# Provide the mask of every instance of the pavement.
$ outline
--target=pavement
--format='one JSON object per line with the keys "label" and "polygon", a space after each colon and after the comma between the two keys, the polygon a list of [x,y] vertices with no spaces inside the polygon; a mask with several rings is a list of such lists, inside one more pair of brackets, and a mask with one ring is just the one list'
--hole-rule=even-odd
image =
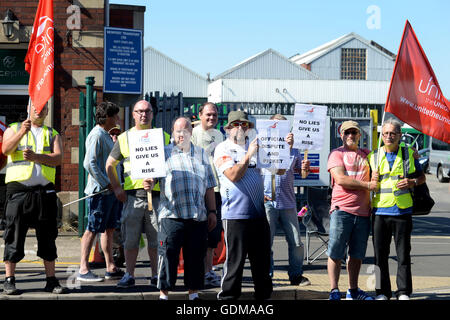
{"label": "pavement", "polygon": [[[145,249],[140,250],[136,271],[136,287],[128,289],[121,289],[116,287],[118,280],[107,280],[95,283],[81,283],[76,281],[80,258],[80,239],[76,232],[61,232],[57,238],[58,258],[56,262],[56,275],[62,284],[70,289],[70,294],[58,295],[44,292],[45,276],[42,260],[36,256],[37,247],[34,231],[29,230],[26,241],[26,256],[16,267],[16,287],[21,290],[21,295],[9,296],[0,293],[0,300],[157,300],[160,292],[154,287],[150,286],[150,270],[147,254]],[[304,275],[311,281],[311,285],[302,287],[290,285],[285,267],[276,268],[273,279],[274,289],[271,300],[328,300],[329,284],[326,269],[326,258],[316,260],[312,265],[304,264]],[[417,276],[413,275],[413,284],[414,292],[411,297],[412,300],[450,300],[450,277],[436,276]],[[242,300],[253,300],[253,291],[250,269],[247,262],[244,273]],[[183,285],[183,275],[179,274],[175,290],[170,293],[170,300],[188,300],[187,292]],[[359,282],[362,289],[374,295],[375,275],[361,272]],[[205,300],[215,300],[220,288],[207,288],[199,293],[200,297]],[[341,271],[340,288],[341,292],[345,293],[348,281],[346,270]],[[103,276],[105,271],[104,264],[92,264],[92,270],[99,275]],[[3,262],[0,266],[0,280],[4,281],[4,265]],[[391,282],[395,291],[395,277],[391,276]],[[278,243],[285,243],[283,238],[279,236]],[[3,244],[0,253],[3,254]],[[286,259],[282,263],[287,264]],[[0,285],[1,291],[4,286]]]}

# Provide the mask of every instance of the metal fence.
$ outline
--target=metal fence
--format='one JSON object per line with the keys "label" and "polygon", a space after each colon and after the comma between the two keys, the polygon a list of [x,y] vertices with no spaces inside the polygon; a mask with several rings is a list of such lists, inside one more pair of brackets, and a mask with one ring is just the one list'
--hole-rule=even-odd
{"label": "metal fence", "polygon": [[[145,94],[145,99],[151,103],[156,115],[154,118],[153,126],[162,129],[170,134],[172,122],[176,117],[184,115],[193,120],[198,120],[198,111],[205,99],[200,97],[196,103],[195,99],[190,98],[188,102],[183,99],[183,95],[180,91],[176,96],[173,92],[169,95],[157,91]],[[215,103],[218,107],[218,122],[217,129],[223,128],[227,123],[228,112],[238,110],[242,110],[251,115],[257,116],[279,114],[290,116],[294,115],[295,103],[253,103],[249,102],[231,103],[225,102],[223,103]],[[366,127],[362,141],[362,145],[370,147],[370,141],[372,138],[369,132],[369,128],[370,110],[374,109],[378,110],[379,118],[383,117],[382,116],[384,105],[353,104],[326,104],[328,107],[328,116],[330,116],[333,128],[337,127],[336,123],[351,119],[364,122]],[[335,140],[332,146],[340,142]]]}

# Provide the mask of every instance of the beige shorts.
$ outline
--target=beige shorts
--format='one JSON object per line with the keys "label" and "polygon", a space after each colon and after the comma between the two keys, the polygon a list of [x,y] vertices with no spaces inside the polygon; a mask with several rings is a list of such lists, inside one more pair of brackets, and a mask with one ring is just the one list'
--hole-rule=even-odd
{"label": "beige shorts", "polygon": [[149,248],[158,248],[157,236],[159,227],[158,224],[157,208],[159,203],[159,197],[152,197],[153,210],[152,212],[148,211],[148,203],[146,198],[138,198],[132,195],[127,195],[127,200],[122,211],[121,222],[121,229],[124,249],[132,249],[139,248],[140,237],[142,233],[146,234]]}

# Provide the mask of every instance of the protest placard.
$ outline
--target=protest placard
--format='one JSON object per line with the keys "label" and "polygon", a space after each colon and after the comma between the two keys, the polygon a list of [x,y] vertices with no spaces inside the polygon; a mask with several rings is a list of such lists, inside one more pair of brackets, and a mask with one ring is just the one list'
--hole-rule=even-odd
{"label": "protest placard", "polygon": [[301,150],[321,150],[324,142],[326,118],[327,114],[327,106],[313,105],[296,104],[292,131],[294,135],[294,148]]}
{"label": "protest placard", "polygon": [[131,179],[138,179],[166,177],[163,133],[162,128],[157,129],[137,130],[128,132],[128,140],[130,153],[131,171]]}
{"label": "protest placard", "polygon": [[258,168],[275,169],[288,169],[290,165],[290,147],[285,139],[289,132],[289,120],[266,120],[256,119],[256,127],[258,142],[258,157],[257,166]]}

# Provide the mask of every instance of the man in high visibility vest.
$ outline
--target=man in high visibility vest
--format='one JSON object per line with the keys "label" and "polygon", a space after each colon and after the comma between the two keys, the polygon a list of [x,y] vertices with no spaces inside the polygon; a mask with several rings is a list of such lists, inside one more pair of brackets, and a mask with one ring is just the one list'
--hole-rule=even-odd
{"label": "man in high visibility vest", "polygon": [[[156,286],[157,276],[157,246],[158,218],[156,212],[159,201],[159,184],[152,191],[152,196],[153,210],[149,212],[148,207],[147,193],[143,188],[143,179],[135,180],[131,178],[131,168],[130,153],[128,141],[128,133],[137,130],[152,129],[153,112],[151,104],[144,100],[140,100],[134,106],[132,113],[135,123],[134,127],[124,132],[120,135],[111,152],[106,163],[106,170],[116,196],[118,200],[124,203],[121,219],[121,229],[124,248],[126,267],[126,273],[116,286],[123,288],[133,287],[135,284],[134,274],[139,248],[140,237],[143,229],[145,233],[148,241],[147,249],[149,256],[152,273],[151,285]],[[124,179],[124,187],[120,185],[116,167],[123,159]],[[166,145],[170,143],[170,135],[164,132],[164,141]]]}
{"label": "man in high visibility vest", "polygon": [[380,281],[380,288],[376,288],[377,300],[389,300],[392,296],[389,274],[388,260],[390,256],[389,252],[392,235],[394,236],[397,258],[397,290],[395,294],[398,300],[408,300],[412,290],[411,257],[410,258],[412,223],[413,201],[409,190],[416,185],[425,183],[426,179],[418,161],[414,156],[413,148],[408,148],[404,154],[408,156],[409,170],[404,177],[402,148],[398,147],[401,137],[401,125],[397,120],[389,119],[382,125],[382,139],[385,145],[377,151],[370,153],[368,157],[372,172],[378,172],[380,185],[372,201],[372,212],[374,217],[373,226],[373,240],[375,255],[375,263]]}
{"label": "man in high visibility vest", "polygon": [[43,259],[46,276],[46,282],[45,291],[59,294],[68,292],[67,288],[61,286],[55,276],[55,261],[57,257],[57,250],[55,242],[58,234],[57,223],[57,198],[55,190],[55,177],[56,167],[62,163],[62,145],[60,136],[57,131],[44,125],[44,121],[48,113],[47,105],[39,113],[35,110],[34,105],[30,102],[29,111],[29,118],[21,123],[12,123],[6,130],[3,137],[2,152],[8,156],[5,181],[7,188],[5,217],[6,215],[6,227],[3,237],[5,241],[4,257],[5,269],[4,293],[8,295],[18,294],[19,290],[15,287],[15,272],[16,264],[25,257],[24,244],[28,228],[35,228],[38,245],[37,255]]}

